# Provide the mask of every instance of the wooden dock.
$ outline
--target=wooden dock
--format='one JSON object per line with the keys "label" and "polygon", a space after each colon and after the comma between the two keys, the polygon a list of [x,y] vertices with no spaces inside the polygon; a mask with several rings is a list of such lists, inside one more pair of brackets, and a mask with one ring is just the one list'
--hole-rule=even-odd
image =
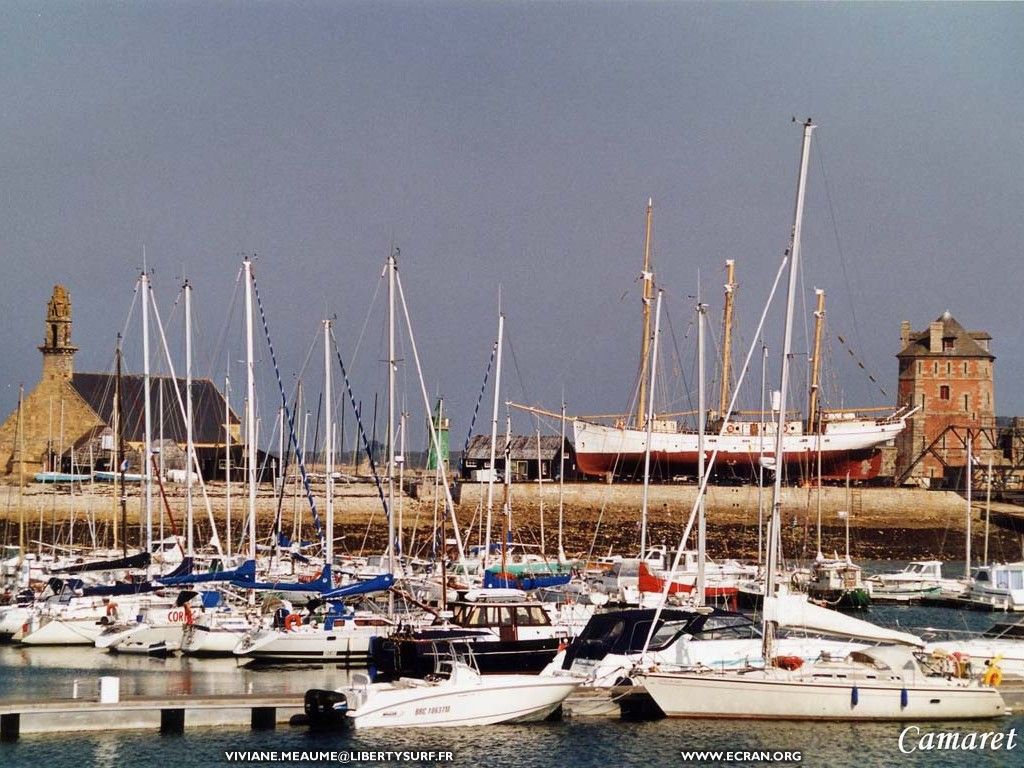
{"label": "wooden dock", "polygon": [[48,733],[107,730],[157,730],[162,734],[178,734],[188,727],[231,726],[249,726],[255,730],[273,730],[278,723],[287,723],[293,715],[304,712],[303,698],[295,695],[278,696],[229,694],[223,695],[167,697],[135,696],[122,698],[117,702],[102,703],[94,699],[73,698],[50,700],[9,700],[0,702],[0,741],[16,741],[22,733]]}

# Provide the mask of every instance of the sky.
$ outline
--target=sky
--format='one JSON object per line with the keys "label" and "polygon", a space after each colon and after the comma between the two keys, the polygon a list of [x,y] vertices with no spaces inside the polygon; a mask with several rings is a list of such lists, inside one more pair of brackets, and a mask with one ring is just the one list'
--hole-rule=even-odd
{"label": "sky", "polygon": [[[220,381],[230,371],[235,399],[242,393],[244,343],[238,275],[242,254],[255,254],[254,271],[285,387],[320,388],[323,352],[313,344],[329,315],[366,415],[384,391],[386,289],[380,274],[390,248],[400,248],[399,268],[428,390],[444,396],[455,448],[468,430],[497,328],[499,304],[507,319],[502,398],[580,414],[624,412],[634,391],[640,334],[640,274],[646,200],[654,199],[654,269],[665,294],[658,410],[693,407],[696,294],[708,304],[711,357],[720,338],[724,259],[737,261],[737,362],[750,342],[791,230],[802,119],[814,119],[797,316],[797,350],[805,350],[814,287],[828,293],[827,407],[894,403],[900,320],[921,329],[947,309],[966,327],[992,333],[999,415],[1024,414],[1022,309],[1024,164],[1024,5],[987,3],[375,2],[11,2],[0,5],[0,297],[5,331],[0,337],[0,411],[15,409],[18,385],[38,380],[45,304],[58,281],[72,293],[77,370],[110,371],[116,333],[126,330],[126,365],[141,371],[141,330],[133,293],[145,257],[179,374],[184,369],[180,288],[184,276],[194,285],[196,373]],[[402,339],[399,394],[412,422],[424,420],[408,339]],[[269,353],[258,336],[259,402],[277,399]],[[778,299],[768,319],[767,344],[776,351],[782,310]],[[741,404],[757,405],[759,368],[753,369]],[[488,431],[491,394],[486,392],[474,432]]]}

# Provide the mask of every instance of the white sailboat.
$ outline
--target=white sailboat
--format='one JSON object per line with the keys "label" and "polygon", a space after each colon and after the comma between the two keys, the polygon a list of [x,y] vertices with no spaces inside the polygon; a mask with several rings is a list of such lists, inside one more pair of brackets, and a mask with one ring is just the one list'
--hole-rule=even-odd
{"label": "white sailboat", "polygon": [[[765,610],[761,665],[743,671],[669,672],[651,669],[640,678],[647,691],[668,717],[853,720],[962,719],[996,717],[1006,712],[1000,692],[971,678],[949,675],[947,670],[924,663],[927,658],[909,647],[890,645],[855,651],[840,661],[824,656],[809,664],[790,664],[779,658],[775,635],[777,624],[768,609],[776,594],[775,562],[780,531],[782,471],[776,471],[773,504],[769,526]],[[775,456],[784,456],[785,404],[789,381],[789,353],[791,348],[794,304],[796,294],[802,220],[811,135],[814,126],[809,120],[804,124],[799,179],[789,254],[789,286],[785,321]]]}

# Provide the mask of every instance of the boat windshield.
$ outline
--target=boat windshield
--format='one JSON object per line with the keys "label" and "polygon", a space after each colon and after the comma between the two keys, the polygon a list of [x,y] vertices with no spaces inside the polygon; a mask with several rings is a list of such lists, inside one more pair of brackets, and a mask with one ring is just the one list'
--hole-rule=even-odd
{"label": "boat windshield", "polygon": [[700,631],[695,633],[694,638],[698,640],[741,639],[756,638],[760,636],[758,629],[747,617],[728,615],[721,615],[719,616],[709,616],[705,621]]}

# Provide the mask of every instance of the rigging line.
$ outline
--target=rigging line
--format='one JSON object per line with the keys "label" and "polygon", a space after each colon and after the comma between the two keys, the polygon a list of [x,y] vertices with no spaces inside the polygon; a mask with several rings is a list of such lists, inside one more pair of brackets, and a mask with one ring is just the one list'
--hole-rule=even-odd
{"label": "rigging line", "polygon": [[[344,382],[350,405],[355,416],[358,433],[368,458],[369,467],[377,489],[379,499],[381,503],[387,520],[390,520],[390,511],[379,474],[374,460],[372,448],[369,438],[365,430],[360,411],[351,386],[349,375],[343,360],[337,340],[332,327],[330,330],[330,334],[334,349]],[[393,545],[389,541],[389,546]]]}
{"label": "rigging line", "polygon": [[507,323],[505,329],[505,337],[507,341],[513,364],[524,400],[530,403],[531,399],[527,392],[526,385],[521,372],[515,352],[511,334]]}
{"label": "rigging line", "polygon": [[311,511],[316,533],[322,546],[326,549],[326,541],[324,531],[316,505],[302,452],[298,445],[295,430],[295,413],[288,409],[287,399],[269,330],[264,308],[253,271],[249,268],[253,289],[272,362],[275,376],[281,398],[281,403],[287,417],[289,437],[289,442],[296,454],[307,498]]}
{"label": "rigging line", "polygon": [[876,385],[881,393],[887,398],[889,397],[888,393],[878,382],[876,378],[862,361],[856,355],[852,348],[851,349],[842,335],[837,334],[836,338],[847,351],[849,355],[854,361],[860,369],[864,371],[870,381]]}
{"label": "rigging line", "polygon": [[[669,308],[663,302],[663,308],[676,359],[679,364],[679,371],[685,396],[685,400],[689,410],[694,412],[695,406],[692,400],[691,388],[688,385],[685,370],[682,364],[682,355],[680,349],[679,341],[676,333]],[[687,338],[691,323],[688,324],[686,333],[683,338]]]}
{"label": "rigging line", "polygon": [[[206,361],[206,369],[207,377],[212,381],[215,375],[213,369],[214,361],[220,360],[227,343],[227,336],[233,324],[234,315],[237,304],[241,284],[242,270],[239,269],[235,282],[225,319],[217,338],[216,344],[210,356]],[[217,371],[216,375],[220,375],[221,371]]]}
{"label": "rigging line", "polygon": [[477,419],[480,406],[487,387],[487,384],[491,369],[495,359],[498,342],[495,340],[492,344],[491,351],[483,379],[483,382],[474,407],[462,454],[460,470],[464,472],[466,456],[472,436],[473,430]]}
{"label": "rigging line", "polygon": [[364,317],[364,322],[356,341],[350,360],[354,366],[358,360],[358,357],[368,326],[369,321],[378,298],[385,274],[382,273],[376,284],[374,292],[371,298],[370,304]]}
{"label": "rigging line", "polygon": [[854,295],[846,268],[846,259],[843,250],[826,170],[824,146],[820,140],[816,143],[815,152],[819,160],[817,164],[822,176],[826,199],[841,270],[853,323],[853,329],[857,338],[858,346],[864,347],[857,316],[855,303],[853,299]]}

